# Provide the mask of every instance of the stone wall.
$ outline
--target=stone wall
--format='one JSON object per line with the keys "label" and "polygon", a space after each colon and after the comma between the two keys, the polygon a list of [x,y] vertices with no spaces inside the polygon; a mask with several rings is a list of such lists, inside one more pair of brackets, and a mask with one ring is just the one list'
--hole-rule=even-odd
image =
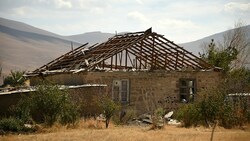
{"label": "stone wall", "polygon": [[[61,74],[46,76],[45,79],[52,81],[58,84],[68,85],[89,84],[107,84],[108,86],[104,89],[102,91],[94,92],[93,93],[109,94],[110,96],[112,93],[112,88],[113,80],[118,79],[128,79],[130,84],[130,99],[129,106],[135,109],[138,114],[154,111],[157,107],[163,107],[167,109],[172,110],[176,109],[180,104],[180,100],[179,92],[180,94],[179,85],[180,79],[196,79],[196,89],[198,94],[203,89],[211,87],[216,87],[220,80],[221,72],[209,71],[195,71],[173,72],[160,71],[150,72],[129,72],[115,71],[113,72],[83,72],[76,74]],[[31,78],[30,84],[35,85],[39,77]]]}

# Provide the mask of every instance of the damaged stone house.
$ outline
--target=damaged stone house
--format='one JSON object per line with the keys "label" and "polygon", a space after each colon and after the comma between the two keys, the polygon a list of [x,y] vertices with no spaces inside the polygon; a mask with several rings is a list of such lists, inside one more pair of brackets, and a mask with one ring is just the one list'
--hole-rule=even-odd
{"label": "damaged stone house", "polygon": [[[89,46],[85,44],[65,54],[43,66],[33,71],[26,74],[30,81],[31,86],[36,85],[40,79],[45,79],[60,85],[89,85],[89,87],[82,87],[70,92],[79,95],[91,106],[86,106],[91,109],[95,106],[92,100],[94,95],[101,95],[108,94],[113,100],[118,101],[127,106],[137,111],[137,113],[143,113],[151,111],[159,107],[163,107],[170,110],[176,109],[179,104],[195,101],[198,93],[203,89],[216,86],[220,80],[221,73],[219,69],[209,64],[193,54],[169,40],[162,35],[155,33],[151,28],[142,32],[127,33],[115,36],[100,44]],[[101,86],[99,87],[90,87],[92,86]]]}

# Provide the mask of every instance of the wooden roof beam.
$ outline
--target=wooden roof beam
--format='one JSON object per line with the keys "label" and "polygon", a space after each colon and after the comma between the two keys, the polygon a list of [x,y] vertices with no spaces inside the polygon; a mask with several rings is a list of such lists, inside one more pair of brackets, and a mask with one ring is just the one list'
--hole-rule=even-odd
{"label": "wooden roof beam", "polygon": [[[147,52],[148,53],[144,52],[143,51],[142,55],[144,58],[149,60],[149,58],[151,62],[151,66],[153,62],[153,58],[151,57],[145,57],[148,56],[152,55],[150,54]],[[139,57],[138,54],[139,56],[140,49],[139,49],[135,47],[136,48],[131,48],[129,49],[133,51],[136,53],[132,53],[136,56]],[[161,62],[158,61],[156,62],[163,65],[160,67],[164,67],[166,65],[162,63],[162,62],[166,62],[165,61],[161,59],[159,60],[163,61]],[[172,67],[171,65],[170,67]]]}
{"label": "wooden roof beam", "polygon": [[[199,66],[197,62],[194,63],[194,62],[189,61],[191,60],[194,61],[194,59],[188,56],[185,54],[186,57],[187,57],[188,59],[182,60],[182,61],[186,61],[186,62],[182,62],[185,63],[186,65],[188,65],[188,63],[186,63],[186,62],[189,62],[191,64],[199,68],[203,68],[200,65]],[[173,48],[176,51],[181,53],[184,53],[179,51],[179,50],[170,46],[168,44],[164,44],[167,45],[169,47]],[[156,40],[161,41],[162,43],[165,43],[162,41],[160,39],[156,38]],[[158,43],[159,45],[161,45],[161,43]],[[189,60],[189,59],[191,59]]]}
{"label": "wooden roof beam", "polygon": [[[202,63],[203,67],[206,68],[213,68],[215,67],[209,64],[203,60],[194,55],[188,51],[183,48],[172,42],[170,43],[172,44],[177,48],[181,49],[183,52],[187,52],[189,55],[193,57],[193,58],[192,58],[187,55],[189,59],[191,59],[197,63],[199,64]],[[170,41],[162,36],[156,34],[156,36],[157,36],[164,40],[169,42]],[[198,60],[195,60],[196,58]],[[195,59],[193,59],[194,57]]]}
{"label": "wooden roof beam", "polygon": [[[168,58],[172,57],[174,57],[170,59],[169,63],[172,62],[172,64],[176,65],[176,63],[172,61],[171,60],[176,57],[176,55],[175,57],[176,52],[171,52],[169,49],[165,48],[165,52],[167,52],[169,56],[168,57]],[[157,44],[158,49],[159,49],[163,50],[164,46],[156,41],[155,43]],[[179,62],[178,62],[177,63],[178,67],[181,68],[185,66],[181,63]],[[189,66],[191,65],[185,62],[183,62],[185,65]],[[162,48],[163,49],[160,48],[161,46]]]}

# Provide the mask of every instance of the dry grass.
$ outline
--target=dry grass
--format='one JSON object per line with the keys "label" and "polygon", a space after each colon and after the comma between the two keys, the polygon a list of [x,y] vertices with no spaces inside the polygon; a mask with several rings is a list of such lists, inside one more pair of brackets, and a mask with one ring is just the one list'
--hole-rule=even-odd
{"label": "dry grass", "polygon": [[[189,129],[172,126],[167,125],[161,130],[147,130],[151,127],[126,126],[119,126],[117,127],[111,124],[110,129],[105,129],[104,123],[99,123],[94,120],[89,120],[87,121],[81,121],[77,127],[72,128],[68,128],[64,126],[56,125],[51,128],[43,129],[37,133],[33,134],[25,135],[7,135],[0,138],[0,140],[7,141],[17,140],[18,141],[29,140],[40,141],[44,141],[48,140],[53,141],[62,140],[66,141],[70,140],[79,141],[118,141],[116,140],[123,141],[150,141],[154,140],[161,141],[184,141],[188,140],[195,141],[210,141],[211,129],[207,129],[202,127],[194,128],[189,128]],[[250,135],[250,125],[246,130],[234,129],[225,129],[218,126],[215,130],[214,137],[214,141],[249,141]]]}

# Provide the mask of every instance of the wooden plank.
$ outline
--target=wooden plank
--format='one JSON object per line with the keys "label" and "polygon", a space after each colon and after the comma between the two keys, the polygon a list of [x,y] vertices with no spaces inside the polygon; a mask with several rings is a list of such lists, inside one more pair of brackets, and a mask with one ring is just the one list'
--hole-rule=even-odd
{"label": "wooden plank", "polygon": [[119,57],[120,65],[121,67],[122,63],[123,52],[122,50],[120,54],[119,52]]}
{"label": "wooden plank", "polygon": [[129,54],[128,53],[128,57],[133,68],[134,68],[134,65],[132,60]]}
{"label": "wooden plank", "polygon": [[127,63],[128,59],[127,61],[128,57],[128,52],[126,48],[125,53],[126,53],[125,58],[125,66],[127,70]]}
{"label": "wooden plank", "polygon": [[113,55],[111,58],[111,71],[113,67]]}
{"label": "wooden plank", "polygon": [[[141,50],[140,51],[140,56],[142,53],[143,41],[141,41],[141,47],[140,45]],[[141,58],[140,60],[139,64],[140,63],[139,67],[141,70],[141,64],[142,66]]]}
{"label": "wooden plank", "polygon": [[117,55],[119,53],[116,53],[115,56],[115,69],[117,69],[117,61],[118,63],[117,58],[118,60]]}

